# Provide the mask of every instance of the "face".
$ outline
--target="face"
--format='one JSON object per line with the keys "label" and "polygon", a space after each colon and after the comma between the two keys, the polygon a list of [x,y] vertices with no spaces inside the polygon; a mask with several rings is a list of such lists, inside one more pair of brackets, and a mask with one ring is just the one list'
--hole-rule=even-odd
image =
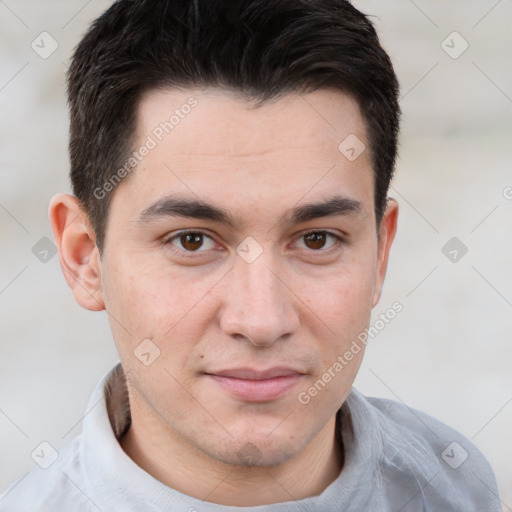
{"label": "face", "polygon": [[[140,417],[148,418],[175,439],[215,460],[237,465],[248,457],[260,465],[276,465],[293,457],[324,432],[348,394],[365,350],[359,351],[339,369],[336,364],[369,323],[371,308],[379,298],[393,226],[393,215],[385,216],[379,238],[374,211],[373,176],[368,149],[355,159],[346,157],[338,147],[351,133],[368,147],[364,124],[356,102],[340,92],[321,90],[302,96],[293,94],[256,109],[226,92],[210,89],[189,91],[163,90],[150,93],[139,104],[136,148],[150,147],[135,169],[113,192],[101,265],[101,296],[108,313],[114,337],[128,379],[132,406]],[[177,109],[171,128],[164,124]]]}

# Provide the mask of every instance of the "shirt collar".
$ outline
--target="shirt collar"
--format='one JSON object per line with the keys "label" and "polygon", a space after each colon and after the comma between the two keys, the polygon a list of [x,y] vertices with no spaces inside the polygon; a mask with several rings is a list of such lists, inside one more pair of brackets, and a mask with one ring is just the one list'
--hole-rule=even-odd
{"label": "shirt collar", "polygon": [[[125,375],[120,362],[104,375],[92,393],[84,420],[80,446],[80,452],[85,480],[89,486],[88,495],[101,510],[123,510],[128,511],[167,510],[172,503],[174,510],[200,510],[204,512],[234,511],[243,509],[236,507],[224,507],[187,496],[162,483],[138,466],[122,449],[118,439],[129,429],[131,419]],[[351,504],[350,511],[359,501],[363,507],[367,498],[361,488],[361,482],[369,482],[378,457],[374,426],[375,420],[363,397],[353,388],[337,414],[344,448],[344,465],[339,477],[318,496],[272,505],[250,507],[252,511],[297,512],[299,504],[312,511],[323,511],[326,503]]]}

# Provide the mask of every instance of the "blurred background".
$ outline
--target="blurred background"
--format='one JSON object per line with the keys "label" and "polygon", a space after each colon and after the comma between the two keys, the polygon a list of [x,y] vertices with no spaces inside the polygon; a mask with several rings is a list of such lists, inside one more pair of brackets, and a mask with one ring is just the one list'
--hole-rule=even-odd
{"label": "blurred background", "polygon": [[[366,395],[388,397],[428,413],[464,434],[484,453],[496,472],[504,511],[512,511],[512,324],[512,229],[511,117],[512,95],[512,52],[510,24],[512,5],[510,0],[403,0],[398,1],[357,0],[355,6],[371,17],[392,59],[401,84],[402,130],[397,174],[390,195],[400,202],[399,227],[382,299],[374,311],[374,321],[397,300],[404,308],[371,341],[354,387]],[[56,192],[69,191],[67,146],[68,126],[64,78],[71,53],[91,21],[110,5],[110,1],[56,1],[0,0],[0,215],[2,254],[0,281],[1,332],[0,347],[0,492],[34,465],[30,453],[44,440],[58,449],[79,433],[87,402],[96,383],[118,360],[105,312],[93,313],[78,307],[62,275],[47,214],[49,200]]]}

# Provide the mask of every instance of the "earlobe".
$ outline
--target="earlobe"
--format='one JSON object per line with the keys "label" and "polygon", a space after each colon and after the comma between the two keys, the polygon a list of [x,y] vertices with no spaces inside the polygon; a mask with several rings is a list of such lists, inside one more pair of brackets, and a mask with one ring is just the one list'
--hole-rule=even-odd
{"label": "earlobe", "polygon": [[102,293],[101,282],[101,264],[98,249],[95,242],[95,236],[86,213],[82,209],[77,198],[69,194],[56,194],[51,200],[48,212],[50,222],[58,248],[61,267],[65,278],[72,291],[76,301],[84,308],[93,311],[99,311],[105,309]]}
{"label": "earlobe", "polygon": [[374,291],[372,302],[372,308],[379,302],[386,273],[390,250],[396,233],[397,228],[398,212],[399,208],[396,200],[392,198],[388,198],[387,205],[379,228],[378,251]]}

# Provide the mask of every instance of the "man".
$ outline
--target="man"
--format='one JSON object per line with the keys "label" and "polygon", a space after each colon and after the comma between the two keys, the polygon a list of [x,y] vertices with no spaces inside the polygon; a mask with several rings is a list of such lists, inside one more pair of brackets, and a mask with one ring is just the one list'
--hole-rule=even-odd
{"label": "man", "polygon": [[388,400],[365,397],[351,387],[363,357],[370,314],[379,299],[397,223],[398,204],[386,196],[395,164],[399,119],[398,84],[391,64],[367,18],[345,1],[137,1],[119,0],[94,23],[77,48],[69,72],[71,178],[74,195],[59,194],[51,200],[49,212],[64,274],[77,302],[86,309],[107,312],[121,362],[101,380],[92,395],[82,431],[46,469],[36,468],[9,488],[0,499],[1,511],[134,511],[151,510],[216,511],[252,508],[270,511],[453,511],[498,511],[500,507],[494,474],[481,453],[465,437],[425,414]]}

